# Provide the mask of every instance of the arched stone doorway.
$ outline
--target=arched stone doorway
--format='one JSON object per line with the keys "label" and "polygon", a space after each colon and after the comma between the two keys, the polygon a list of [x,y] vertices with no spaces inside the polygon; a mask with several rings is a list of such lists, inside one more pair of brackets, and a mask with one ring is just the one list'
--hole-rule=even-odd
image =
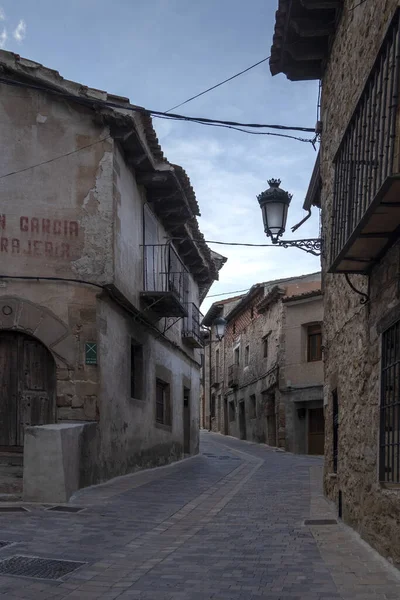
{"label": "arched stone doorway", "polygon": [[24,431],[26,426],[54,423],[56,419],[56,364],[49,350],[37,339],[29,335],[16,331],[0,330],[0,451],[22,451],[24,442]]}

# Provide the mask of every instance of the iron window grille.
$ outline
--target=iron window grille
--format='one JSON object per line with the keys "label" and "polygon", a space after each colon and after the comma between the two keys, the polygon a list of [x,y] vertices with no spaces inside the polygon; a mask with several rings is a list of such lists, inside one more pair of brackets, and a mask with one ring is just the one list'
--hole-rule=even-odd
{"label": "iron window grille", "polygon": [[398,105],[398,94],[400,55],[399,30],[399,18],[397,14],[390,27],[343,138],[335,158],[335,175],[332,232],[330,255],[330,265],[334,262],[354,231],[387,177],[392,174],[394,164],[396,133],[396,120]]}
{"label": "iron window grille", "polygon": [[385,483],[400,484],[400,478],[399,468],[400,462],[400,320],[382,334],[381,385],[380,424],[380,480]]}

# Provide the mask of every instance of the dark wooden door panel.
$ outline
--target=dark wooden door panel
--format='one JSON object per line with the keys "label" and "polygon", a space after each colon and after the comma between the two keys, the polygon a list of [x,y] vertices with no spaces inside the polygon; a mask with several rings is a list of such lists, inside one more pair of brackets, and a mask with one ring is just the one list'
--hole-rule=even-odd
{"label": "dark wooden door panel", "polygon": [[34,340],[22,340],[23,366],[23,390],[45,390],[47,381],[47,371],[48,353],[45,347],[41,344]]}
{"label": "dark wooden door panel", "polygon": [[16,447],[23,446],[25,427],[31,425],[41,425],[55,422],[55,364],[49,351],[38,341],[23,334],[15,332],[0,332],[0,446]]}
{"label": "dark wooden door panel", "polygon": [[18,394],[18,378],[17,369],[18,359],[17,354],[18,348],[17,341],[14,335],[4,331],[0,336],[0,446],[13,446],[17,445],[17,416]]}

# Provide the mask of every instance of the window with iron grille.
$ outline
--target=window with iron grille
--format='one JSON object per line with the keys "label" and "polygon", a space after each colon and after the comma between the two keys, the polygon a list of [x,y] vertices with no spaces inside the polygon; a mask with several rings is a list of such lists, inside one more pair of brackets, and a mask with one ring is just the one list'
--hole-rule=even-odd
{"label": "window with iron grille", "polygon": [[340,145],[335,158],[335,173],[332,232],[330,255],[330,264],[334,263],[374,199],[385,180],[393,171],[396,136],[396,119],[398,104],[399,69],[400,63],[399,18],[397,13],[390,27]]}
{"label": "window with iron grille", "polygon": [[400,320],[382,334],[381,385],[380,426],[380,481],[388,483],[400,483],[399,467],[400,463]]}
{"label": "window with iron grille", "polygon": [[320,323],[315,325],[308,326],[307,331],[308,339],[307,354],[307,358],[308,362],[321,361],[322,359],[322,332]]}
{"label": "window with iron grille", "polygon": [[338,440],[339,418],[339,414],[338,397],[337,390],[334,390],[332,394],[333,414],[333,472],[337,474],[338,462]]}
{"label": "window with iron grille", "polygon": [[170,392],[170,385],[167,383],[157,378],[156,383],[156,422],[164,425],[171,426],[172,424],[171,415]]}

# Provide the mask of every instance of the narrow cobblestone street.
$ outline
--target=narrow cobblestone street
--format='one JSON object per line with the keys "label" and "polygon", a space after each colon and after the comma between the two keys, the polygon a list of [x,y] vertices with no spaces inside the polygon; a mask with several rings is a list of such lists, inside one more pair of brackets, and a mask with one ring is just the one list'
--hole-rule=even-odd
{"label": "narrow cobblestone street", "polygon": [[85,509],[80,512],[54,512],[43,506],[29,505],[29,512],[9,513],[0,512],[1,542],[11,542],[0,550],[1,561],[16,555],[85,563],[58,581],[6,575],[0,575],[0,599],[34,599],[127,600],[131,599],[166,600],[244,599],[293,600],[394,600],[400,598],[400,581],[395,570],[389,567],[351,532],[341,524],[305,526],[305,519],[335,519],[321,494],[322,459],[292,455],[214,434],[202,433],[201,455],[172,466],[118,479],[108,484],[81,491],[73,500],[72,505]]}

